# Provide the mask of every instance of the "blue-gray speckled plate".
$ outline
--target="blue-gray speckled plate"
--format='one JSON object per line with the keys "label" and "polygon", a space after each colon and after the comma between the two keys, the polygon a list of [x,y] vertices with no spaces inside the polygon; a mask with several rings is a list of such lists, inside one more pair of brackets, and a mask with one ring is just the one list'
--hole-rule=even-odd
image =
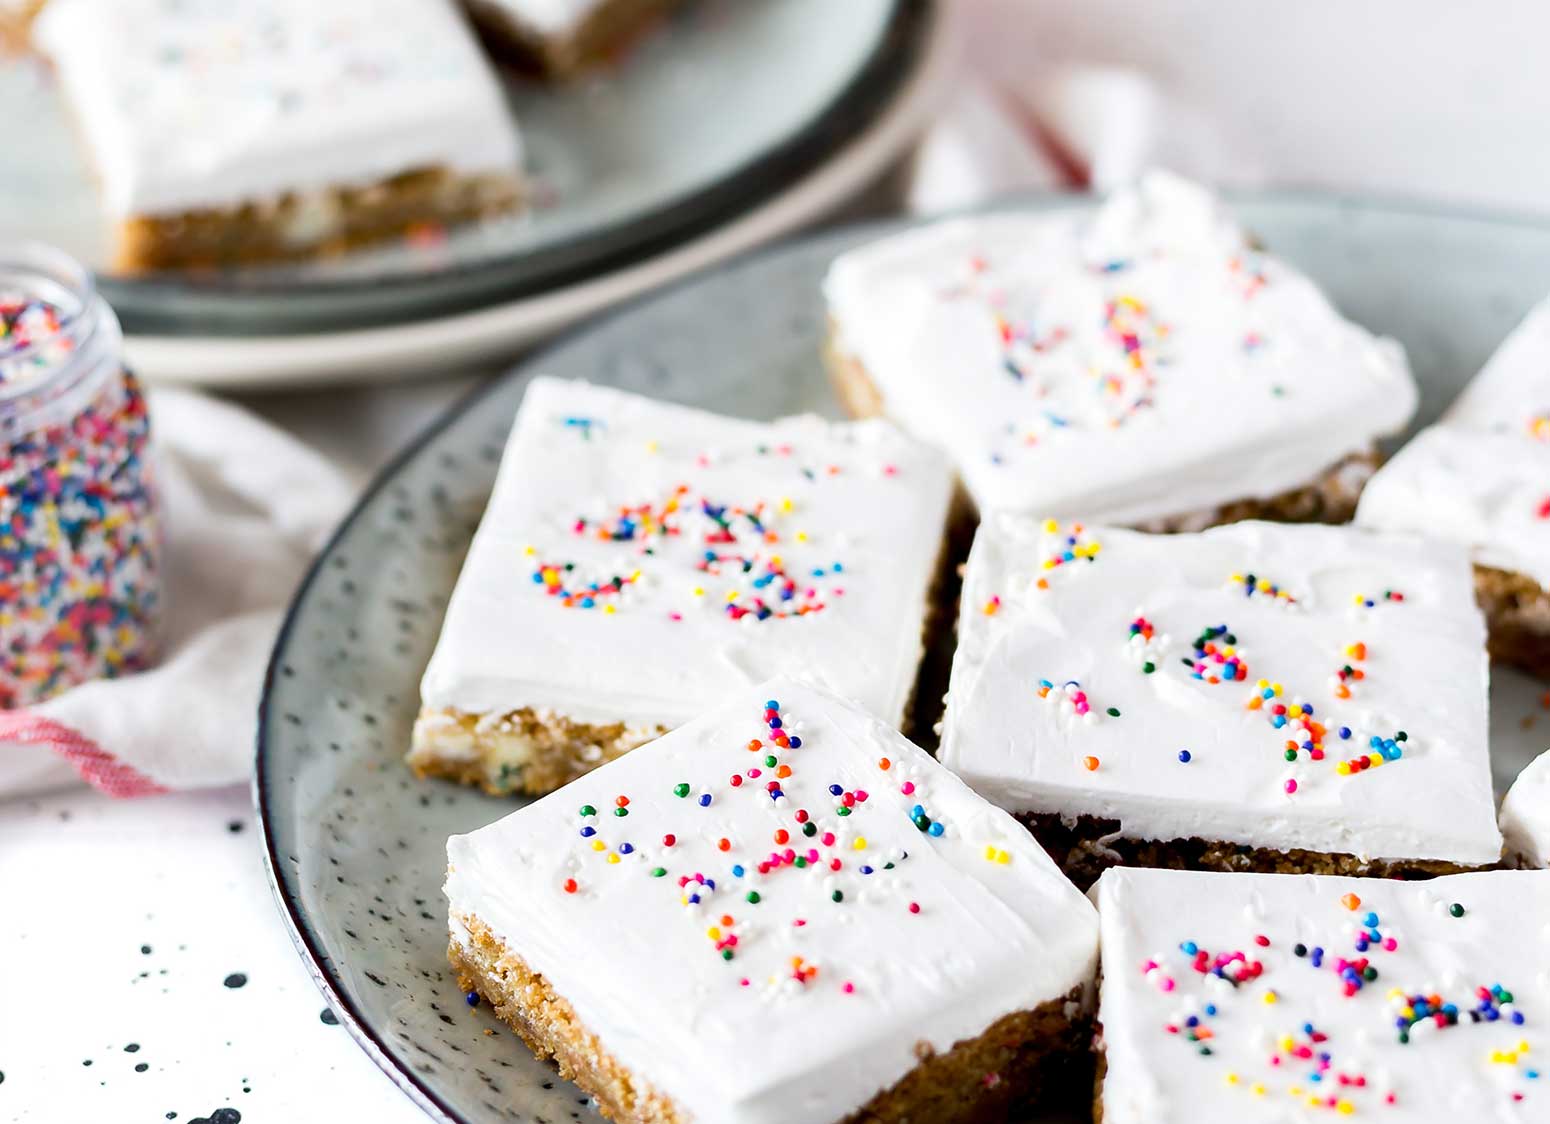
{"label": "blue-gray speckled plate", "polygon": [[[261,709],[256,790],[275,886],[283,913],[330,1002],[362,1045],[401,1087],[436,1117],[453,1121],[596,1119],[586,1098],[537,1061],[485,1009],[469,1010],[445,961],[446,929],[442,885],[445,837],[482,826],[517,805],[445,783],[415,781],[401,765],[425,668],[458,568],[494,478],[501,446],[529,375],[536,372],[589,379],[733,414],[762,418],[808,409],[837,414],[817,356],[825,324],[818,283],[835,252],[890,228],[886,225],[839,231],[771,250],[675,287],[579,331],[462,404],[415,443],[381,476],[320,558],[301,590],[276,648]],[[1550,289],[1550,224],[1398,207],[1347,198],[1273,195],[1238,200],[1244,218],[1276,251],[1305,267],[1352,317],[1405,342],[1424,390],[1422,420],[1431,420],[1531,304]],[[1524,725],[1538,704],[1532,683],[1503,673],[1492,698],[1499,783],[1546,743]],[[1030,205],[1068,208],[1081,202],[1045,198]]]}

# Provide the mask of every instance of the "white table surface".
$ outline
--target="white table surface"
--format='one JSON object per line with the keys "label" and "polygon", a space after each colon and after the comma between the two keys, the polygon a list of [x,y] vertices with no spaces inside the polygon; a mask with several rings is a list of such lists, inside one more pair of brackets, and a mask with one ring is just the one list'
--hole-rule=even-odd
{"label": "white table surface", "polygon": [[[34,799],[0,800],[0,1121],[63,1123],[209,1120],[218,1109],[234,1109],[247,1124],[364,1119],[377,1124],[424,1124],[425,1116],[359,1049],[343,1027],[322,1021],[326,1006],[283,926],[264,869],[250,793],[246,786],[115,802],[81,787]],[[361,484],[416,431],[481,380],[470,375],[438,382],[253,400],[246,403],[334,457]],[[226,986],[234,972],[247,977],[241,987]],[[348,416],[348,427],[328,424]]]}

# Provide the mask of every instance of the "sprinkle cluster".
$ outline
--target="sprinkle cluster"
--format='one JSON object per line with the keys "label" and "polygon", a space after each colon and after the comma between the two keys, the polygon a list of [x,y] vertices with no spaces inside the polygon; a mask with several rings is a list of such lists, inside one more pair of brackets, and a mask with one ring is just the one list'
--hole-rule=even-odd
{"label": "sprinkle cluster", "polygon": [[62,331],[67,322],[56,305],[19,290],[0,290],[0,387],[38,378],[55,370],[74,350],[74,339]]}
{"label": "sprinkle cluster", "polygon": [[[1342,1049],[1348,1058],[1368,1054],[1365,1034],[1341,1040],[1346,1031],[1328,1031],[1309,1020],[1280,1014],[1287,997],[1277,988],[1300,986],[1292,966],[1299,963],[1334,977],[1344,1000],[1361,1004],[1380,978],[1380,959],[1398,951],[1401,941],[1355,893],[1345,893],[1339,900],[1340,907],[1356,915],[1347,931],[1348,948],[1333,952],[1320,945],[1274,940],[1264,932],[1254,932],[1243,948],[1213,953],[1192,939],[1179,942],[1176,956],[1154,955],[1139,966],[1144,981],[1175,1004],[1162,1023],[1162,1033],[1188,1043],[1196,1055],[1207,1060],[1218,1054],[1227,1028],[1242,1042],[1258,1042],[1244,1033],[1258,1027],[1269,1033],[1263,1074],[1251,1079],[1233,1070],[1223,1074],[1223,1084],[1262,1097],[1277,1093],[1312,1108],[1349,1115],[1370,1104],[1389,1108],[1400,1103],[1388,1066],[1340,1061]],[[1501,1023],[1522,1027],[1527,1022],[1507,987],[1494,982],[1477,986],[1470,1001],[1455,1002],[1436,992],[1390,987],[1384,995],[1397,1047],[1409,1045],[1421,1031],[1430,1034],[1456,1027]],[[1491,1050],[1487,1059],[1492,1066],[1511,1066],[1524,1081],[1538,1081],[1539,1071],[1526,1066],[1531,1044],[1522,1039],[1510,1048]],[[1289,949],[1293,958],[1277,969],[1266,965],[1263,955],[1278,946]],[[1239,1006],[1250,1002],[1265,1012],[1252,1020]],[[1468,912],[1457,902],[1444,911],[1454,919]],[[1524,1098],[1521,1088],[1508,1092],[1514,1102]],[[1199,981],[1191,990],[1182,985],[1188,980]],[[1354,1025],[1364,1025],[1365,1013]]]}
{"label": "sprinkle cluster", "polygon": [[1279,584],[1259,577],[1252,573],[1235,573],[1229,576],[1229,586],[1242,591],[1247,598],[1258,596],[1268,598],[1277,603],[1291,605],[1297,603],[1297,599]]}
{"label": "sprinkle cluster", "polygon": [[1241,681],[1247,678],[1248,666],[1238,650],[1236,637],[1225,623],[1203,628],[1194,640],[1192,656],[1181,659],[1192,678],[1212,684]]}
{"label": "sprinkle cluster", "polygon": [[[845,595],[846,566],[834,557],[801,565],[782,551],[789,546],[806,552],[810,535],[799,527],[787,530],[785,523],[796,517],[797,505],[793,498],[731,505],[681,482],[659,500],[619,505],[603,517],[579,515],[569,523],[574,537],[588,543],[617,545],[633,555],[628,565],[618,561],[604,566],[559,558],[527,546],[531,582],[562,607],[614,614],[625,610],[631,600],[630,589],[676,570],[686,582],[685,595],[696,602],[711,601],[727,620],[756,622],[790,619],[824,611]],[[589,441],[606,431],[606,420],[588,417],[560,417],[556,423]],[[817,468],[798,466],[799,473],[809,482],[842,475],[843,466],[831,464]],[[793,457],[791,445],[756,446],[759,456]],[[676,608],[668,612],[669,620],[682,621],[684,612]],[[882,476],[897,476],[896,465],[883,465]],[[700,454],[700,467],[712,464],[711,454]],[[669,552],[666,548],[678,542],[689,547]],[[659,442],[647,442],[648,453],[659,450]]]}
{"label": "sprinkle cluster", "polygon": [[[730,964],[771,933],[845,922],[792,909],[786,888],[795,880],[818,879],[826,909],[844,909],[862,900],[908,917],[921,915],[923,904],[910,898],[897,872],[910,859],[909,849],[877,845],[866,837],[884,818],[903,814],[926,842],[954,836],[955,828],[930,801],[928,774],[913,764],[881,757],[875,761],[874,785],[882,800],[866,788],[837,779],[804,789],[799,802],[790,791],[800,773],[822,777],[828,768],[824,754],[812,752],[778,699],[768,699],[759,711],[757,735],[705,756],[707,778],[674,780],[653,803],[671,808],[673,830],[649,839],[630,829],[637,798],[630,793],[614,793],[580,805],[573,822],[581,847],[558,887],[567,896],[607,891],[607,879],[637,877],[661,880],[703,935],[712,954]],[[789,958],[780,974],[758,985],[791,995],[828,982],[845,994],[856,994],[859,984],[845,975],[845,965],[821,963],[810,956]],[[770,818],[738,821],[769,825],[751,838],[712,813],[726,800],[757,802],[771,810]],[[997,839],[985,843],[984,861],[999,867],[1012,863],[1012,856]],[[736,976],[737,987],[753,987],[756,981]],[[718,771],[728,762],[736,766],[729,774]]]}
{"label": "sprinkle cluster", "polygon": [[[129,371],[115,372],[72,418],[27,429],[24,416],[0,430],[6,441],[0,460],[0,710],[30,705],[82,681],[140,670],[152,660],[160,598],[160,545],[152,471],[147,456],[149,421],[140,387]],[[22,338],[34,344],[59,325],[59,315],[37,302],[0,298],[0,321],[11,344]],[[4,363],[8,340],[0,338],[1,381],[23,377]],[[31,357],[49,353],[46,347],[26,349]]]}

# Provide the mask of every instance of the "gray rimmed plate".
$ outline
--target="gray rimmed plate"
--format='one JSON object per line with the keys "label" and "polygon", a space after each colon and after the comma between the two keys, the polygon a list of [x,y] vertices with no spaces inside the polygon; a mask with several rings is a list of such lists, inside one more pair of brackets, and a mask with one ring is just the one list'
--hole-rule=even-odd
{"label": "gray rimmed plate", "polygon": [[[318,560],[298,595],[276,647],[260,712],[256,791],[276,893],[299,949],[352,1034],[406,1092],[439,1119],[462,1122],[596,1118],[585,1097],[542,1064],[482,1008],[469,1010],[445,961],[444,844],[447,835],[474,830],[518,805],[447,784],[415,781],[402,766],[422,673],[465,550],[493,482],[503,442],[529,376],[537,372],[596,381],[732,414],[763,419],[802,410],[839,415],[817,356],[825,322],[818,282],[835,253],[903,223],[841,230],[770,250],[679,285],[579,330],[460,405],[412,445],[382,474]],[[1350,316],[1405,343],[1423,388],[1422,422],[1431,420],[1527,309],[1550,289],[1550,223],[1405,207],[1352,198],[1280,194],[1236,199],[1246,223],[1283,255],[1311,272]],[[1534,721],[1539,687],[1514,673],[1498,673],[1493,691],[1493,753],[1500,785],[1547,743]],[[1044,197],[1023,202],[1041,208],[1086,206],[1081,200]]]}
{"label": "gray rimmed plate", "polygon": [[[522,131],[535,203],[520,216],[461,227],[427,246],[401,242],[367,248],[316,262],[120,277],[104,272],[99,285],[133,335],[254,336],[340,330],[420,319],[532,296],[638,263],[717,228],[776,195],[830,158],[885,113],[913,73],[933,29],[933,0],[692,0],[615,67],[576,83],[553,87],[505,73],[507,97]],[[53,242],[92,266],[104,265],[108,243],[89,166],[47,68],[39,59],[0,60],[0,96],[15,119],[28,121],[27,142],[0,148],[0,239],[23,237]]]}

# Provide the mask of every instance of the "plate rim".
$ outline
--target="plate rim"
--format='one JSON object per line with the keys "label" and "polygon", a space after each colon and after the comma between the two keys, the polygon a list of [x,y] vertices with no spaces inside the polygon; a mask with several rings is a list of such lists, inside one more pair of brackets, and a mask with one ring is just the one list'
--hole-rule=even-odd
{"label": "plate rim", "polygon": [[[883,117],[918,68],[945,16],[936,0],[893,0],[879,36],[830,100],[791,131],[724,174],[666,198],[638,212],[538,249],[456,263],[428,274],[406,272],[341,280],[263,275],[254,277],[218,270],[206,275],[172,272],[141,277],[99,276],[99,287],[126,319],[176,337],[175,323],[200,322],[199,335],[214,338],[268,338],[394,325],[405,321],[402,312],[390,309],[350,310],[318,316],[304,310],[309,299],[359,299],[370,291],[389,289],[396,295],[423,293],[423,310],[414,320],[477,310],[546,293],[633,266],[713,231],[747,210],[768,202],[824,164]],[[287,307],[274,310],[276,327],[242,323],[242,314],[229,304],[243,300],[284,300]],[[191,305],[170,317],[154,308],[168,300]]]}
{"label": "plate rim", "polygon": [[[985,204],[918,216],[896,216],[841,224],[763,245],[627,299],[560,332],[551,341],[459,398],[419,430],[378,470],[310,562],[287,607],[267,663],[257,706],[254,771],[250,787],[268,882],[277,909],[307,971],[352,1038],[397,1087],[440,1124],[470,1124],[469,1119],[429,1088],[411,1068],[396,1061],[383,1038],[348,997],[340,974],[330,966],[297,889],[287,888],[274,831],[273,764],[270,758],[272,696],[302,604],[341,543],[409,464],[427,452],[437,438],[498,390],[533,377],[552,355],[590,334],[606,331],[619,319],[683,289],[782,254],[799,252],[810,244],[849,235],[861,236],[908,229],[943,219],[1012,210],[1047,211],[1090,208],[1100,199],[1094,193],[1037,191],[1014,194]],[[1480,222],[1550,231],[1550,216],[1393,198],[1384,195],[1310,188],[1278,188],[1267,190],[1227,190],[1220,194],[1231,204],[1320,203],[1332,212],[1351,211]]]}

